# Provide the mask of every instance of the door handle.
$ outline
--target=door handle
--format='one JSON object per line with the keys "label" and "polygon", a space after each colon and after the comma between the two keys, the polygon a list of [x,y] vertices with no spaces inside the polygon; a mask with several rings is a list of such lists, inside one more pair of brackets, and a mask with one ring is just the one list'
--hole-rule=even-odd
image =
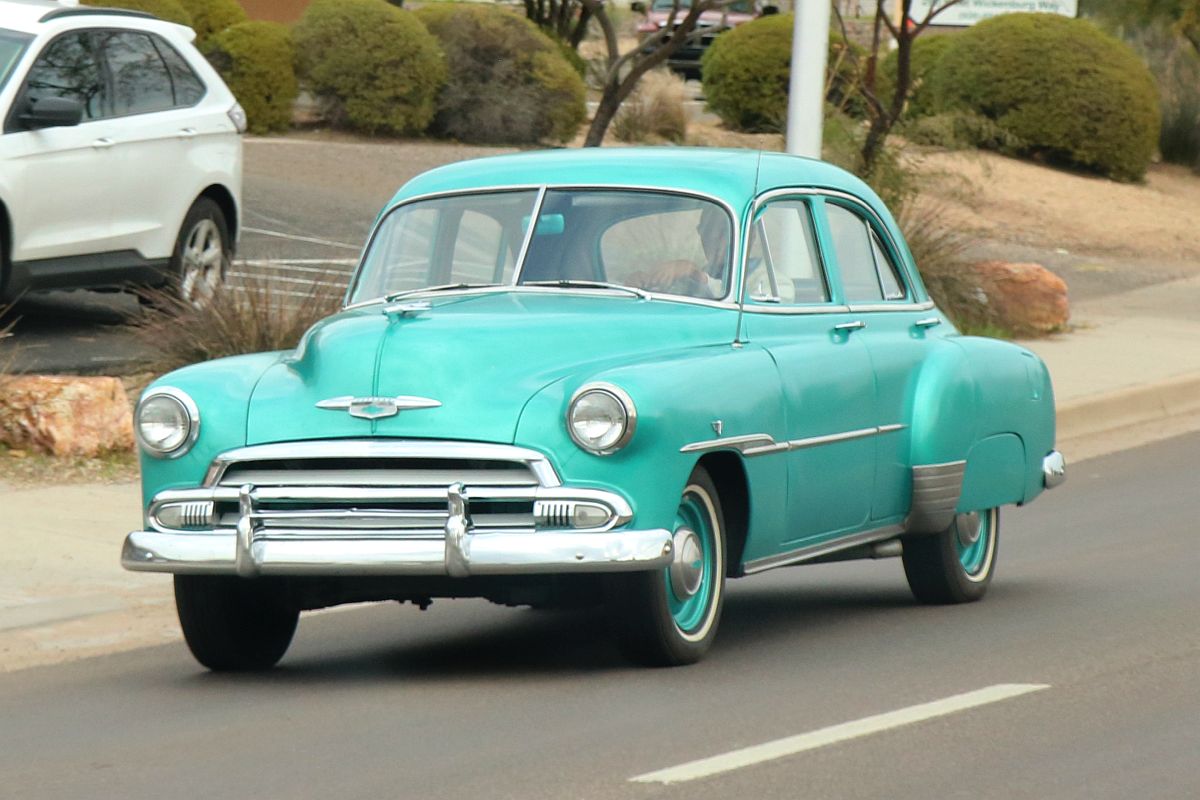
{"label": "door handle", "polygon": [[941,324],[942,320],[937,317],[930,317],[918,320],[913,323],[915,327],[927,329]]}
{"label": "door handle", "polygon": [[96,149],[106,149],[112,147],[115,142],[113,139],[106,137],[95,139],[91,144],[91,146]]}
{"label": "door handle", "polygon": [[178,134],[179,138],[191,138],[196,136],[198,132],[195,128],[187,127],[180,130]]}
{"label": "door handle", "polygon": [[856,330],[862,329],[867,327],[866,323],[860,320],[836,324],[833,328],[834,332],[845,333],[849,333]]}

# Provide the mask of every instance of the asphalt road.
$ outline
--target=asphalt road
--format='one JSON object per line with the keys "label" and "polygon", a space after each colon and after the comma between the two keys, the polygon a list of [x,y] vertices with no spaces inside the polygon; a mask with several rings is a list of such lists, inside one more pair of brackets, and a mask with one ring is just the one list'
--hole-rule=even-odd
{"label": "asphalt road", "polygon": [[[0,676],[0,796],[16,798],[499,798],[933,798],[1200,798],[1200,597],[1195,527],[1200,435],[1192,435],[1074,465],[1067,485],[1029,507],[1005,514],[997,579],[984,602],[957,608],[920,607],[908,595],[898,561],[862,562],[781,570],[732,584],[717,645],[704,662],[688,669],[641,670],[622,663],[594,614],[504,609],[473,601],[437,601],[427,612],[391,604],[305,616],[292,650],[276,671],[260,676],[220,676],[203,672],[178,644]],[[684,783],[635,783],[630,778],[745,747],[816,731],[813,749]],[[893,715],[876,720],[879,733],[835,726],[1010,683],[1028,685],[1019,695],[959,711],[939,709],[931,719],[893,728]]]}

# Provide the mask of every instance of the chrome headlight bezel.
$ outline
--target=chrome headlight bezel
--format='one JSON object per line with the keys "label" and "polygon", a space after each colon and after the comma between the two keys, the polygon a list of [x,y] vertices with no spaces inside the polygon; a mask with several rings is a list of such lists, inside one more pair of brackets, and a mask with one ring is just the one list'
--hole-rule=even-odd
{"label": "chrome headlight bezel", "polygon": [[[174,387],[165,386],[155,388],[141,398],[136,409],[134,419],[134,431],[137,442],[142,451],[155,458],[170,459],[181,457],[191,450],[198,438],[200,429],[200,415],[197,405],[187,393]],[[146,439],[142,430],[142,422],[145,411],[152,402],[171,402],[182,412],[181,416],[188,424],[181,439],[170,448],[164,448]]]}
{"label": "chrome headlight bezel", "polygon": [[[610,383],[594,382],[581,386],[572,396],[568,404],[565,421],[568,433],[577,446],[587,452],[601,456],[610,455],[624,448],[633,437],[637,426],[637,413],[635,404],[629,394],[620,387]],[[623,417],[620,433],[608,444],[600,444],[584,437],[576,430],[575,413],[580,401],[593,394],[603,395],[615,402],[622,413]]]}

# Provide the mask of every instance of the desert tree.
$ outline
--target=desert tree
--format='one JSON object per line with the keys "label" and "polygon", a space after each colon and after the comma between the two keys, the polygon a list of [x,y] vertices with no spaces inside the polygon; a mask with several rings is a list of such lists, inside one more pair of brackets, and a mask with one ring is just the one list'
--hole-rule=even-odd
{"label": "desert tree", "polygon": [[577,49],[586,34],[594,12],[584,0],[524,0],[524,7],[526,18],[538,25],[542,29],[569,45],[573,49]]}

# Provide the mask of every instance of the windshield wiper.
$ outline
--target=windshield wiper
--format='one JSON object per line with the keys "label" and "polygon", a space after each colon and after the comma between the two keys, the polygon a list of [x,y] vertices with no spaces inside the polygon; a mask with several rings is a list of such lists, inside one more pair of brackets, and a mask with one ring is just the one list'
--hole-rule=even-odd
{"label": "windshield wiper", "polygon": [[555,287],[612,290],[628,292],[642,299],[651,300],[651,295],[642,289],[609,282],[565,279],[550,280],[523,281],[520,285],[531,286],[551,286]]}
{"label": "windshield wiper", "polygon": [[389,294],[384,297],[384,302],[391,302],[403,297],[420,294],[462,289],[488,288],[501,285],[492,283],[453,283],[415,289],[405,290]]}

